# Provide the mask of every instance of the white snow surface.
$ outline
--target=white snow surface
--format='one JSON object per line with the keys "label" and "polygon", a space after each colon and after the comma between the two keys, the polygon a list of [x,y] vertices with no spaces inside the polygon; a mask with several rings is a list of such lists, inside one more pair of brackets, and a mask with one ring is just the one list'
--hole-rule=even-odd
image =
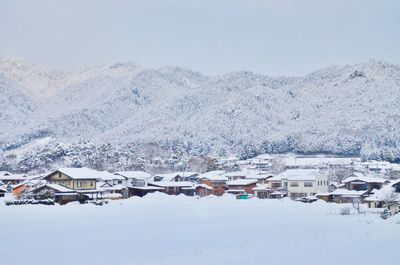
{"label": "white snow surface", "polygon": [[0,198],[0,223],[2,228],[0,253],[1,264],[14,265],[110,265],[154,265],[173,264],[177,265],[266,264],[278,264],[285,265],[300,264],[351,265],[355,264],[374,265],[379,264],[398,265],[398,247],[400,243],[400,215],[384,220],[375,214],[341,216],[338,212],[343,205],[329,204],[319,201],[312,204],[305,204],[288,200],[235,200],[233,196],[198,198],[181,196],[168,196],[164,194],[154,194],[146,197],[111,202],[105,206],[70,204],[62,206],[5,206]]}

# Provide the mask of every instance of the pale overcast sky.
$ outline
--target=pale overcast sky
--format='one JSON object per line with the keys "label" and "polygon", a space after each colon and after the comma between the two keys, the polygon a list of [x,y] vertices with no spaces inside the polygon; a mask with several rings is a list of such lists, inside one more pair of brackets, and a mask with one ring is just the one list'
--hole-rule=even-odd
{"label": "pale overcast sky", "polygon": [[392,63],[400,64],[400,1],[370,0],[337,0],[333,1],[311,0],[280,0],[274,1],[262,0],[145,0],[141,1],[105,0],[68,0],[64,1],[48,0],[0,0],[0,54],[18,57],[48,67],[62,69],[122,61],[133,61],[145,66],[152,67],[167,65],[178,65],[209,74],[216,74],[239,70],[250,70],[271,75],[302,75],[319,68],[334,64],[341,64],[361,62],[371,59],[382,59]]}

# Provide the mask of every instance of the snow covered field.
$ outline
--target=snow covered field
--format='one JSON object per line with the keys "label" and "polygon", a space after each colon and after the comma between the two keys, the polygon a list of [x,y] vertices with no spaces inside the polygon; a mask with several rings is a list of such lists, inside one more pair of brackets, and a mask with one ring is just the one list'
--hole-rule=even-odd
{"label": "snow covered field", "polygon": [[399,215],[383,221],[377,214],[354,215],[344,216],[337,214],[343,205],[329,204],[319,201],[312,204],[305,204],[288,200],[236,200],[231,197],[197,199],[192,197],[153,194],[149,197],[115,201],[105,206],[71,204],[63,206],[6,206],[0,198],[0,221],[1,231],[0,264],[9,265],[56,265],[71,264],[75,265],[196,264],[328,264],[398,265],[399,261],[398,249],[400,244],[400,220]]}

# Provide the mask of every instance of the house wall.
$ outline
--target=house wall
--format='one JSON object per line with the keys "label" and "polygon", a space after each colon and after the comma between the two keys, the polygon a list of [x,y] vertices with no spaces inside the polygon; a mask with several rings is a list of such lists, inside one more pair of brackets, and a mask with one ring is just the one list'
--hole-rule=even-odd
{"label": "house wall", "polygon": [[255,182],[254,184],[246,185],[228,185],[228,189],[237,190],[246,190],[244,191],[248,194],[254,194],[254,192],[255,191],[251,190],[257,186]]}
{"label": "house wall", "polygon": [[96,180],[94,179],[83,179],[77,180],[73,179],[66,175],[60,172],[56,172],[52,175],[47,177],[47,181],[51,184],[56,184],[69,188],[73,190],[85,190],[96,189]]}
{"label": "house wall", "polygon": [[[329,182],[327,177],[323,175],[318,175],[314,181],[306,180],[298,180],[296,181],[288,180],[287,188],[288,190],[288,196],[291,198],[295,198],[307,196],[312,196],[318,193],[327,192],[329,191]],[[306,185],[306,183],[310,183],[312,185],[311,187]],[[296,186],[294,186],[294,182],[295,183],[299,184]]]}
{"label": "house wall", "polygon": [[205,184],[213,188],[211,194],[218,196],[222,196],[225,192],[225,184],[224,182],[220,182],[212,181],[208,179],[202,179],[201,182],[203,184]]}

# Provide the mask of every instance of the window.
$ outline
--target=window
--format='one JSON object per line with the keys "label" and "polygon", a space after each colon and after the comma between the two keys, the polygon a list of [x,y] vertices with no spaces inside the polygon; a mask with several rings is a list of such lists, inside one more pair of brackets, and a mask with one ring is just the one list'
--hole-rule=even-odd
{"label": "window", "polygon": [[290,187],[298,187],[299,186],[298,182],[290,182]]}
{"label": "window", "polygon": [[313,187],[313,183],[311,182],[304,182],[304,187]]}

